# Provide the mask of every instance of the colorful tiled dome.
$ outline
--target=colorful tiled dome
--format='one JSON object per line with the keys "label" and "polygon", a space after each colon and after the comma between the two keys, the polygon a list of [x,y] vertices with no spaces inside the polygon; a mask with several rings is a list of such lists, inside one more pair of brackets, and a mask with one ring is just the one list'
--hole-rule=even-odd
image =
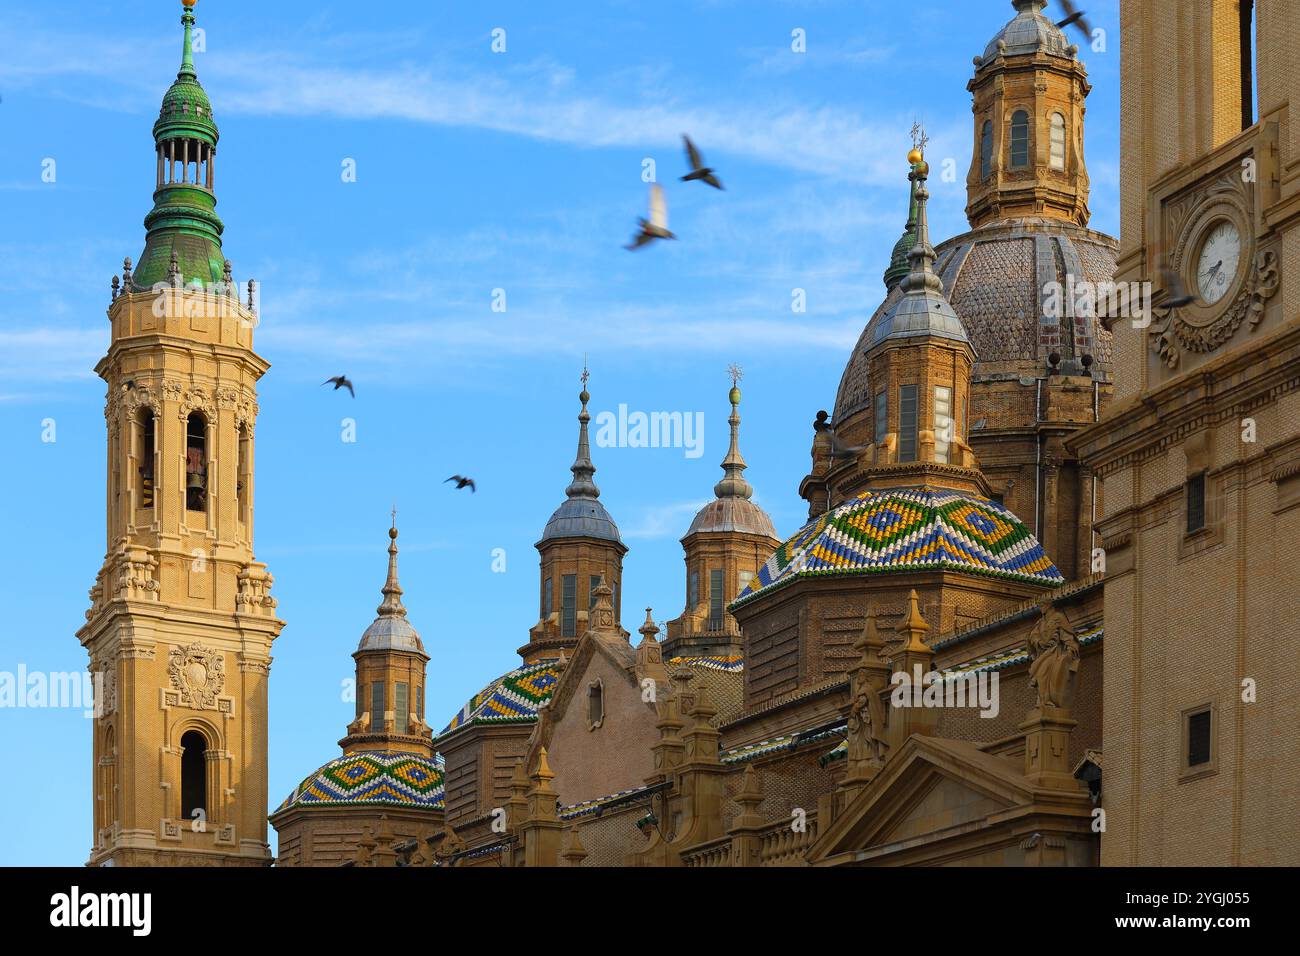
{"label": "colorful tiled dome", "polygon": [[1064,578],[1027,527],[1012,512],[984,497],[941,489],[920,488],[864,492],[814,520],[781,545],[731,606],[736,607],[758,595],[801,577],[817,575],[847,575],[945,569],[1006,578],[1050,586],[1061,584]]}
{"label": "colorful tiled dome", "polygon": [[444,806],[444,772],[441,758],[403,752],[377,751],[361,751],[340,757],[330,762],[302,781],[277,809],[276,813],[298,806],[378,805],[438,809]]}
{"label": "colorful tiled dome", "polygon": [[466,723],[485,722],[528,722],[536,719],[538,707],[552,696],[559,677],[560,669],[556,660],[547,660],[530,665],[526,665],[509,672],[491,683],[468,701],[441,732],[439,736],[448,733]]}

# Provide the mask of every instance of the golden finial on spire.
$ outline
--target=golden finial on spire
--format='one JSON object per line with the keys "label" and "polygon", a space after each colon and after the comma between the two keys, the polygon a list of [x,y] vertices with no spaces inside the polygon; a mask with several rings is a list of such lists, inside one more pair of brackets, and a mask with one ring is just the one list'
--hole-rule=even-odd
{"label": "golden finial on spire", "polygon": [[731,377],[732,385],[729,395],[730,403],[734,406],[739,404],[741,394],[737,384],[743,377],[743,372],[740,366],[735,363],[728,365],[728,373]]}

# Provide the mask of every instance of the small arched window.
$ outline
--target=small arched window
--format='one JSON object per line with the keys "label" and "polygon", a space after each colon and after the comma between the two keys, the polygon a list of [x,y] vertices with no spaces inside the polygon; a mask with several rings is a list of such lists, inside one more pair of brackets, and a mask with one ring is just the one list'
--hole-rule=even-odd
{"label": "small arched window", "polygon": [[199,810],[207,814],[206,799],[207,788],[206,773],[206,756],[207,742],[203,734],[195,730],[189,730],[181,737],[181,816],[185,819],[194,819],[194,811]]}
{"label": "small arched window", "polygon": [[1010,151],[1010,167],[1015,168],[1023,168],[1029,165],[1029,115],[1027,111],[1019,110],[1013,114],[1011,124]]}
{"label": "small arched window", "polygon": [[1065,171],[1066,166],[1066,124],[1062,113],[1053,113],[1051,117],[1050,142],[1050,165],[1053,170]]}
{"label": "small arched window", "polygon": [[206,451],[207,433],[207,421],[201,413],[194,412],[189,415],[187,422],[186,457],[186,506],[188,510],[201,512],[206,511],[207,501],[207,456]]}
{"label": "small arched window", "polygon": [[590,729],[595,729],[599,727],[604,719],[603,684],[599,679],[589,684],[588,700]]}
{"label": "small arched window", "polygon": [[982,180],[987,179],[991,174],[993,151],[993,124],[991,120],[986,120],[982,127],[980,143],[980,176]]}
{"label": "small arched window", "polygon": [[154,414],[151,409],[143,409],[139,422],[140,446],[138,452],[138,465],[140,477],[140,486],[139,507],[144,508],[153,508],[155,495],[154,483],[156,436],[156,422]]}
{"label": "small arched window", "polygon": [[251,476],[251,438],[246,424],[240,426],[238,433],[238,457],[237,480],[238,520],[246,524],[249,522],[249,508]]}
{"label": "small arched window", "polygon": [[115,736],[112,726],[106,729],[103,739],[103,748],[100,760],[100,793],[103,811],[102,818],[104,827],[111,826],[117,816],[115,800],[116,793]]}

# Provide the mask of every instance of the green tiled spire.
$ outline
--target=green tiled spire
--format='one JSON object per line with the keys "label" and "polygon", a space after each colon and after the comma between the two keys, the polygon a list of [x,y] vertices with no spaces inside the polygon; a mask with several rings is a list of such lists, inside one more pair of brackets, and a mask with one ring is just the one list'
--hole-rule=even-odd
{"label": "green tiled spire", "polygon": [[209,184],[210,176],[176,174],[172,176],[163,171],[180,169],[187,152],[191,161],[201,155],[211,164],[219,136],[209,98],[199,82],[193,60],[193,30],[195,19],[192,2],[184,6],[181,21],[184,28],[182,60],[176,79],[164,96],[159,116],[153,127],[154,139],[164,158],[158,162],[159,174],[153,208],[143,222],[147,230],[146,245],[132,279],[137,290],[168,281],[173,254],[176,258],[181,281],[187,283],[197,280],[206,286],[223,281],[225,258],[220,247],[223,224],[215,212],[216,196]]}
{"label": "green tiled spire", "polygon": [[917,223],[918,213],[916,172],[918,163],[913,161],[909,178],[911,182],[909,214],[905,230],[893,249],[890,264],[883,276],[887,289],[891,291],[904,278],[911,272],[910,254],[917,241]]}

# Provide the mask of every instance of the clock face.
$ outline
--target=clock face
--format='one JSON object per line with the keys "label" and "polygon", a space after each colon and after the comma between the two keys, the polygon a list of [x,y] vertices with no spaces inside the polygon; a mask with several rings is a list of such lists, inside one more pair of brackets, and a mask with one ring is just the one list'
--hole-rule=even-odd
{"label": "clock face", "polygon": [[1196,265],[1196,285],[1202,300],[1208,305],[1214,305],[1226,295],[1237,273],[1242,251],[1241,237],[1237,226],[1229,220],[1224,220],[1215,225],[1208,234],[1202,246]]}

